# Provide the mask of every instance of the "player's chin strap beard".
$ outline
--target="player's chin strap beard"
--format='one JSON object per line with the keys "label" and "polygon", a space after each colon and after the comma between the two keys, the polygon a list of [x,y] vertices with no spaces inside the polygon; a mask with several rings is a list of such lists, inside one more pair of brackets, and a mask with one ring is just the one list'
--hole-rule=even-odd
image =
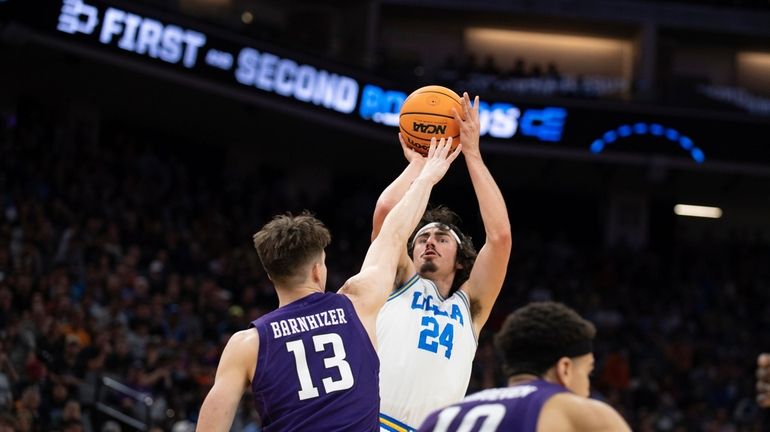
{"label": "player's chin strap beard", "polygon": [[433,228],[437,228],[443,232],[449,233],[455,240],[460,247],[462,242],[459,236],[452,228],[445,224],[438,222],[432,222],[425,225],[417,231],[415,235],[412,240],[412,248],[414,248],[417,238],[423,234],[428,230]]}
{"label": "player's chin strap beard", "polygon": [[420,273],[431,273],[437,271],[438,269],[437,265],[434,262],[430,261],[425,261],[420,268]]}

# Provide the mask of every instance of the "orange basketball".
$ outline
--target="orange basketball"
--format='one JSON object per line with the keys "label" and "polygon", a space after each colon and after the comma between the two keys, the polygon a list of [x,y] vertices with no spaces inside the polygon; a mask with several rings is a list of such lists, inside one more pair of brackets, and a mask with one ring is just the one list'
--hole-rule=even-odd
{"label": "orange basketball", "polygon": [[452,150],[460,143],[459,136],[460,132],[459,125],[453,115],[452,106],[461,114],[460,96],[452,90],[442,86],[430,85],[418,89],[411,93],[404,102],[401,107],[399,118],[399,126],[402,137],[407,145],[414,150],[426,156],[430,147],[430,141],[433,136],[439,139],[453,137]]}

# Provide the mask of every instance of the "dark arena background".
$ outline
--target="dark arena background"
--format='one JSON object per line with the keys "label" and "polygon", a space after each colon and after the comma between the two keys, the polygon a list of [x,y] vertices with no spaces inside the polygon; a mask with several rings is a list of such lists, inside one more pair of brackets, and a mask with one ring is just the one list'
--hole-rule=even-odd
{"label": "dark arena background", "polygon": [[[529,301],[551,299],[566,302],[598,327],[592,396],[614,405],[636,431],[770,431],[770,417],[755,404],[754,370],[758,353],[770,350],[770,3],[766,0],[539,0],[431,1],[385,0],[287,1],[273,0],[0,0],[0,431],[192,431],[228,336],[277,306],[277,299],[252,246],[251,237],[273,214],[310,209],[331,228],[328,290],[335,290],[359,268],[369,242],[372,212],[379,194],[406,165],[396,137],[399,107],[408,93],[434,83],[481,97],[482,153],[506,200],[515,237],[506,282],[480,340],[468,393],[505,384],[491,340],[506,314]],[[449,205],[463,217],[463,229],[482,245],[484,232],[465,164],[459,160],[436,188],[430,202]],[[259,419],[246,395],[231,431],[260,431]],[[678,205],[708,206],[716,219],[683,215]]]}

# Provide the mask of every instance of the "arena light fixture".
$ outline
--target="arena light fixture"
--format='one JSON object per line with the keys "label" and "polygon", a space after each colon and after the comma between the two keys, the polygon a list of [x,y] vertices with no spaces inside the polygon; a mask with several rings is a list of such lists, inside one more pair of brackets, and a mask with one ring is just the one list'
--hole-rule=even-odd
{"label": "arena light fixture", "polygon": [[680,216],[686,216],[708,218],[716,219],[721,218],[723,213],[721,208],[716,207],[682,204],[678,204],[674,206],[674,213]]}
{"label": "arena light fixture", "polygon": [[590,151],[595,154],[601,153],[608,145],[627,137],[634,135],[645,135],[664,138],[678,145],[683,150],[689,153],[692,159],[697,163],[703,163],[706,157],[703,151],[694,145],[693,141],[688,137],[681,134],[677,130],[655,123],[648,124],[641,122],[633,124],[624,124],[615,129],[607,131],[600,137],[593,141],[590,147]]}

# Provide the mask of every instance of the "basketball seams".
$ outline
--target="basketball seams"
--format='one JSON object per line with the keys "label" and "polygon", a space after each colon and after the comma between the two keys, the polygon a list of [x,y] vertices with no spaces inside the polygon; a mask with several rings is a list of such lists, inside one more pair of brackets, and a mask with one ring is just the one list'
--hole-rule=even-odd
{"label": "basketball seams", "polygon": [[[404,102],[412,97],[420,94],[433,93],[440,94],[450,98],[459,104],[461,103],[462,96],[456,93],[452,90],[446,87],[435,85],[426,86],[417,90],[413,92],[406,98]],[[445,92],[448,91],[449,93]]]}
{"label": "basketball seams", "polygon": [[[410,137],[414,139],[420,140],[423,141],[430,142],[431,138],[425,138],[414,135],[408,131],[404,130],[401,132],[404,133]],[[460,136],[459,132],[457,135],[452,136],[453,141],[454,140],[456,139]],[[438,141],[438,136],[437,139]]]}
{"label": "basketball seams", "polygon": [[[427,89],[419,89],[413,92],[409,95],[407,97],[402,103],[403,105],[413,97],[424,94],[431,93],[439,94],[447,97],[453,100],[459,105],[461,105],[461,101],[462,97],[454,92],[451,94],[441,91],[436,88],[431,88]],[[441,87],[439,86],[429,86],[432,87]],[[446,90],[451,90],[450,88]]]}
{"label": "basketball seams", "polygon": [[439,113],[429,112],[404,112],[400,113],[399,118],[400,118],[405,115],[420,114],[424,115],[428,115],[438,117],[442,117],[450,119],[454,119],[454,117],[450,115],[438,114]]}
{"label": "basketball seams", "polygon": [[[442,95],[447,97],[453,100],[454,101],[460,106],[461,102],[459,98],[456,99],[455,96],[439,91],[433,90],[428,90],[415,94],[415,96],[418,94],[434,93]],[[411,95],[403,102],[405,103],[411,96]]]}

